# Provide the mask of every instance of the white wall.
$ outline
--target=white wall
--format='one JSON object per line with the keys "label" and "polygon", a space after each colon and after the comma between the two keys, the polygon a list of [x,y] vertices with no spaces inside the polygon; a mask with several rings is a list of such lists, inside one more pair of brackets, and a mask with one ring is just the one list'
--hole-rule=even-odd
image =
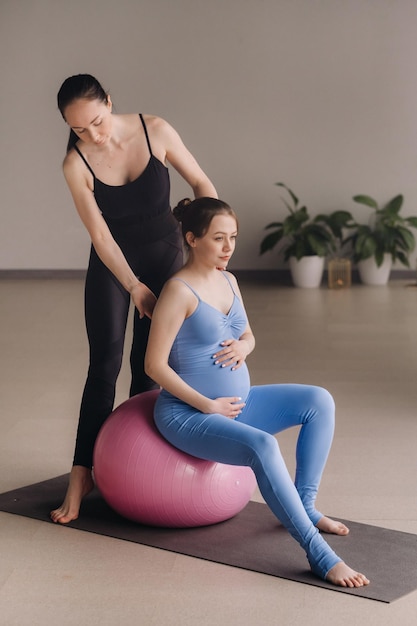
{"label": "white wall", "polygon": [[[266,223],[285,214],[274,182],[286,181],[314,213],[341,208],[351,209],[357,217],[368,212],[350,201],[355,193],[369,193],[382,202],[401,192],[405,197],[404,214],[417,214],[417,36],[417,1],[411,0],[203,0],[0,0],[1,97],[0,102],[0,180],[1,198],[0,269],[83,269],[87,264],[89,241],[74,210],[60,170],[68,132],[56,108],[56,92],[66,76],[84,71],[96,75],[110,92],[118,112],[140,111],[162,115],[174,125],[217,187],[220,196],[232,204],[240,216],[241,233],[232,269],[273,268],[279,263],[275,254],[258,257],[259,243]],[[190,192],[173,172],[173,202]]]}

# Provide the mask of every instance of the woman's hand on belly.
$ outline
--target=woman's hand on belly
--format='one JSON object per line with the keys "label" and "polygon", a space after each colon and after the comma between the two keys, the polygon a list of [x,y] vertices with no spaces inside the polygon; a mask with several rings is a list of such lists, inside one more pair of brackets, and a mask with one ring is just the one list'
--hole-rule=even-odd
{"label": "woman's hand on belly", "polygon": [[215,360],[215,364],[225,368],[228,367],[232,367],[232,370],[235,370],[242,366],[249,352],[247,341],[243,339],[235,340],[237,339],[228,339],[221,342],[222,349],[221,349],[211,356]]}
{"label": "woman's hand on belly", "polygon": [[241,412],[245,404],[240,397],[220,397],[210,401],[209,409],[208,413],[219,414],[223,415],[228,418],[235,419]]}

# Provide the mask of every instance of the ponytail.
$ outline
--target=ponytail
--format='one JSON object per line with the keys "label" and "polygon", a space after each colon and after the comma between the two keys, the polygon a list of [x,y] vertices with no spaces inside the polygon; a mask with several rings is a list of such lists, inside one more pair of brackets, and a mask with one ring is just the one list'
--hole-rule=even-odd
{"label": "ponytail", "polygon": [[70,132],[67,145],[67,153],[73,148],[77,142],[79,138],[73,130],[71,128]]}

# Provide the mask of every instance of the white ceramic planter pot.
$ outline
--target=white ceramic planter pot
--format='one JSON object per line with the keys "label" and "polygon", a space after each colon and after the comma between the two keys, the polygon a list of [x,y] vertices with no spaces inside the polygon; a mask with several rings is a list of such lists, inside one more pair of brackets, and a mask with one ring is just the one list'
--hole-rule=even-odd
{"label": "white ceramic planter pot", "polygon": [[322,279],[324,268],[324,257],[314,256],[307,256],[298,260],[294,257],[290,257],[289,261],[291,274],[293,282],[296,287],[309,288],[316,288],[320,286]]}
{"label": "white ceramic planter pot", "polygon": [[361,282],[367,285],[386,285],[388,282],[392,265],[392,260],[391,255],[387,253],[384,255],[384,259],[382,265],[378,267],[374,258],[372,257],[358,262],[358,269]]}

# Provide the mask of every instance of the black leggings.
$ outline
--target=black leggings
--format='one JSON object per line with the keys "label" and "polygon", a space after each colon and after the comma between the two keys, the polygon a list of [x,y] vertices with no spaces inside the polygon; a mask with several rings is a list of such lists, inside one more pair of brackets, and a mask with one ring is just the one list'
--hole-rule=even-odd
{"label": "black leggings", "polygon": [[[85,315],[90,354],[88,374],[82,398],[73,464],[92,468],[94,443],[102,425],[113,409],[115,395],[116,381],[121,368],[126,327],[130,303],[130,295],[102,262],[92,247],[85,285]],[[166,280],[183,266],[182,239],[178,229],[161,240],[150,244],[138,245],[124,253],[135,274],[158,296]],[[135,308],[134,317],[133,338],[130,357],[131,375],[130,396],[156,387],[155,383],[144,373],[144,358],[151,321],[145,316],[142,320]]]}

